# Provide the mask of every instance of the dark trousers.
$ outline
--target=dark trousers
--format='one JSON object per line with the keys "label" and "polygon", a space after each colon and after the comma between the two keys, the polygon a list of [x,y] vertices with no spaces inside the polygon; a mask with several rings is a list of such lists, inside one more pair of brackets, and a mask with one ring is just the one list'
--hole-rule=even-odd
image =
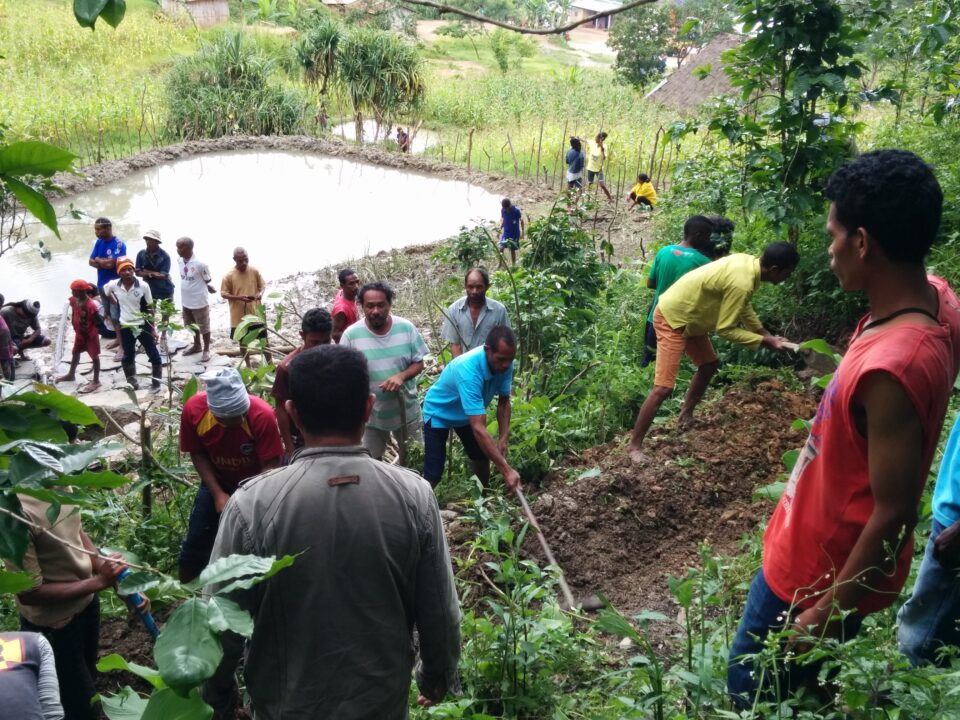
{"label": "dark trousers", "polygon": [[[755,667],[754,656],[762,650],[768,633],[782,631],[792,619],[791,611],[796,614],[797,610],[782,600],[770,589],[761,570],[752,581],[741,620],[730,649],[728,664],[727,689],[736,707],[741,710],[751,708],[759,687],[763,700],[772,701],[778,689],[779,699],[784,699],[792,692],[811,683],[817,678],[821,664],[815,661],[804,665],[785,661],[777,664],[776,677],[771,677],[772,668],[766,668],[767,675],[761,678],[760,668]],[[861,615],[849,614],[843,619],[842,640],[849,640],[856,636],[863,619]]]}
{"label": "dark trousers", "polygon": [[65,720],[95,720],[101,717],[99,704],[90,704],[96,693],[95,683],[100,623],[100,606],[98,598],[95,594],[93,600],[63,628],[55,629],[34,625],[21,616],[20,621],[21,630],[41,633],[49,642],[54,653],[62,706],[65,714]]}
{"label": "dark trousers", "polygon": [[220,514],[217,512],[213,496],[205,484],[201,483],[189,518],[187,533],[181,546],[179,562],[181,581],[193,580],[208,565],[219,526]]}
{"label": "dark trousers", "polygon": [[144,325],[139,328],[130,329],[125,327],[121,328],[120,335],[123,352],[123,363],[131,364],[135,361],[136,345],[138,341],[142,344],[152,365],[161,364],[161,359],[152,333],[154,329],[149,325]]}
{"label": "dark trousers", "polygon": [[432,486],[436,487],[442,477],[446,459],[446,443],[451,429],[458,435],[469,458],[474,461],[485,460],[486,456],[480,447],[472,430],[469,425],[450,428],[443,428],[433,427],[430,420],[424,424],[424,478],[428,480]]}

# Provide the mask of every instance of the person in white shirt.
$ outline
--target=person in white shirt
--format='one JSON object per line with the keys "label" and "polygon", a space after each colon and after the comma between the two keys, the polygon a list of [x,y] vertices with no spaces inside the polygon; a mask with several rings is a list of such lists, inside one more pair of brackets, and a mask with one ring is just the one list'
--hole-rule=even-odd
{"label": "person in white shirt", "polygon": [[135,277],[135,267],[133,261],[126,257],[117,258],[116,269],[120,276],[119,280],[109,282],[105,287],[105,293],[108,299],[119,307],[120,337],[123,350],[122,366],[128,383],[135,389],[139,387],[136,377],[135,357],[137,341],[143,346],[151,363],[152,369],[152,381],[151,392],[158,392],[161,388],[162,366],[160,355],[156,345],[156,330],[151,321],[153,309],[153,297],[149,286]]}
{"label": "person in white shirt", "polygon": [[202,335],[203,342],[201,362],[210,361],[210,337],[209,302],[208,295],[216,292],[215,286],[211,285],[212,277],[207,264],[200,261],[193,254],[194,241],[188,237],[181,237],[176,243],[181,281],[181,297],[184,325],[195,325],[193,346],[184,351],[183,355],[190,355],[201,351],[200,339]]}

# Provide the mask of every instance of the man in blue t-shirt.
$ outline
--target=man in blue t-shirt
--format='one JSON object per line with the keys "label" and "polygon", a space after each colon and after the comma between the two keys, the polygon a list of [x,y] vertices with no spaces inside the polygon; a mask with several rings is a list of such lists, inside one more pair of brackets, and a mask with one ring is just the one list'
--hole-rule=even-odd
{"label": "man in blue t-shirt", "polygon": [[504,198],[502,202],[501,219],[501,238],[499,244],[501,252],[506,248],[510,248],[512,265],[516,263],[516,258],[520,243],[525,233],[525,223],[520,209],[512,204],[509,199]]}
{"label": "man in blue t-shirt", "polygon": [[[490,330],[484,345],[457,357],[448,364],[434,384],[427,392],[424,403],[424,477],[435,487],[441,479],[446,459],[446,444],[451,428],[457,433],[471,462],[473,472],[485,487],[489,481],[491,460],[500,470],[509,489],[517,488],[520,480],[519,473],[510,466],[506,459],[511,411],[510,395],[512,386],[513,362],[516,352],[516,338],[508,326],[496,326]],[[497,417],[499,439],[495,442],[487,428],[486,407],[494,395],[498,396]]]}
{"label": "man in blue t-shirt", "polygon": [[123,241],[113,235],[111,219],[101,217],[96,219],[94,228],[97,239],[87,264],[97,269],[97,285],[104,308],[113,321],[115,328],[119,328],[119,321],[120,311],[118,305],[110,301],[104,291],[107,284],[119,278],[116,268],[116,259],[126,255],[126,248]]}
{"label": "man in blue t-shirt", "polygon": [[916,665],[932,662],[949,665],[950,654],[938,658],[938,650],[947,646],[960,647],[960,556],[960,418],[959,416],[945,447],[934,492],[931,534],[911,596],[898,613],[898,640],[901,651]]}

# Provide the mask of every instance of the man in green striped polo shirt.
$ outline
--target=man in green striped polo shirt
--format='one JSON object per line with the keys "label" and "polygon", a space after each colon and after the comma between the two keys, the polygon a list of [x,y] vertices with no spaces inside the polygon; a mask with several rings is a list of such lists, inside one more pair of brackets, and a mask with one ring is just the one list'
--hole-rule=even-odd
{"label": "man in green striped polo shirt", "polygon": [[390,312],[395,292],[386,283],[374,282],[363,286],[359,293],[364,320],[347,327],[339,343],[362,352],[368,361],[371,393],[375,395],[375,404],[363,436],[363,445],[375,459],[381,459],[392,433],[401,448],[409,441],[422,442],[422,425],[421,412],[417,396],[415,378],[424,368],[423,360],[428,351],[422,336],[411,322]]}

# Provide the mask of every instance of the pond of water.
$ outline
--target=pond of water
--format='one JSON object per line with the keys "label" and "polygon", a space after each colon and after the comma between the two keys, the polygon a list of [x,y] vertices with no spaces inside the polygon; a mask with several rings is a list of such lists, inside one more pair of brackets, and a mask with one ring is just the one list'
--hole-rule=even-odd
{"label": "pond of water", "polygon": [[131,259],[144,247],[142,236],[149,229],[159,230],[176,272],[176,239],[185,235],[195,239],[195,255],[210,265],[216,288],[223,274],[232,267],[233,248],[243,246],[268,283],[277,278],[398,247],[435,242],[456,233],[463,224],[499,218],[499,198],[471,184],[330,157],[284,152],[242,152],[200,155],[136,172],[118,181],[54,203],[60,213],[72,204],[91,217],[84,221],[62,220],[60,241],[44,228],[33,228],[31,241],[43,240],[53,253],[53,260],[45,262],[34,248],[20,246],[0,261],[0,291],[8,301],[30,298],[41,301],[43,314],[58,312],[69,294],[68,285],[75,278],[96,279],[96,271],[86,263],[95,241],[91,220],[99,215],[112,218],[115,234],[125,242]]}
{"label": "pond of water", "polygon": [[[439,135],[433,131],[421,128],[415,135],[411,144],[411,152],[416,155],[429,148],[439,143]],[[383,127],[378,127],[376,121],[366,119],[363,123],[363,144],[369,144],[384,143],[384,133],[388,130]],[[354,121],[335,126],[331,130],[332,135],[350,141],[356,141],[356,129]],[[396,125],[389,129],[390,139],[396,141]],[[401,125],[410,133],[411,127]]]}

